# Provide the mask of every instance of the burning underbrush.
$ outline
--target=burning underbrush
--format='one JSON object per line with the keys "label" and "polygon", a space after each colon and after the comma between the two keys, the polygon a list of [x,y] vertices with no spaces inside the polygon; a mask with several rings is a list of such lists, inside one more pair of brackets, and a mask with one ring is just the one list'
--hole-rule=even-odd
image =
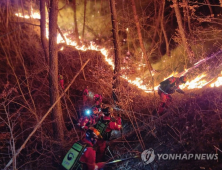
{"label": "burning underbrush", "polygon": [[[222,146],[221,129],[222,97],[221,88],[205,88],[191,91],[185,90],[186,96],[177,95],[173,95],[173,102],[168,110],[163,116],[159,117],[156,113],[159,101],[158,94],[146,93],[122,79],[118,92],[120,109],[114,107],[115,113],[119,112],[123,120],[123,129],[122,134],[114,131],[106,155],[107,160],[132,157],[146,149],[153,148],[156,153],[191,153],[195,154],[204,153],[216,153],[220,154]],[[1,129],[0,142],[0,169],[4,168],[7,163],[22,145],[35,126],[48,110],[50,106],[48,74],[48,65],[45,61],[40,39],[33,31],[32,26],[22,25],[19,29],[12,33],[8,34],[0,40],[0,56],[2,65],[1,70],[0,103],[1,115],[0,125]],[[59,74],[63,75],[66,87],[88,59],[91,59],[84,69],[61,100],[66,128],[64,129],[66,136],[66,143],[61,147],[64,147],[64,154],[76,140],[80,138],[81,132],[77,130],[74,124],[80,116],[82,109],[82,91],[88,84],[91,96],[98,93],[103,95],[104,102],[114,106],[111,93],[113,73],[112,66],[108,65],[101,52],[91,50],[83,51],[79,51],[75,47],[62,44],[58,44],[59,68]],[[52,139],[52,125],[51,118],[49,115],[39,129],[30,139],[22,151],[13,162],[13,166],[19,169],[53,169],[52,162],[61,162],[63,155],[56,155],[52,146],[57,142]],[[221,158],[219,154],[219,160],[169,160],[165,161],[156,159],[148,165],[144,165],[140,158],[109,166],[105,169],[158,169],[189,169],[189,170],[202,168],[209,169],[220,169],[221,165]],[[2,31],[3,34],[7,33]]]}

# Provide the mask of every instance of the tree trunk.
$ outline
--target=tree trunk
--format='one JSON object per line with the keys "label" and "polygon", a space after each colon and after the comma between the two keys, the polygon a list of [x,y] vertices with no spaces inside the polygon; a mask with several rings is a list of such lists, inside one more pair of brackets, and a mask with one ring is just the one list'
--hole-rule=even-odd
{"label": "tree trunk", "polygon": [[86,16],[86,10],[87,0],[84,0],[84,15],[83,28],[82,36],[82,40],[84,40],[85,24]]}
{"label": "tree trunk", "polygon": [[134,0],[131,0],[132,6],[134,17],[134,18],[136,25],[139,38],[140,45],[145,59],[147,63],[147,66],[149,70],[151,75],[152,75],[152,71],[153,69],[151,65],[147,56],[146,51],[144,46],[141,32],[140,27],[140,26],[136,10],[136,8]]}
{"label": "tree trunk", "polygon": [[[160,4],[156,1],[154,1],[155,15],[154,14],[155,18],[155,28],[154,33],[152,37],[153,37],[152,40],[152,44],[151,44],[149,56],[151,55],[154,50],[155,49],[156,49],[155,45],[156,41],[156,37],[157,33],[161,32],[160,31],[159,29],[161,14],[161,10],[159,10],[159,8]],[[156,8],[157,9],[158,7],[158,14],[157,12]],[[161,33],[159,37],[163,34]]]}
{"label": "tree trunk", "polygon": [[73,0],[73,4],[74,14],[74,24],[75,26],[74,31],[74,35],[76,39],[77,43],[77,44],[81,44],[80,43],[79,37],[77,24],[76,11],[76,0]]}
{"label": "tree trunk", "polygon": [[166,31],[165,32],[164,21],[164,13],[165,9],[164,11],[165,7],[165,0],[162,0],[162,4],[163,2],[162,6],[162,10],[161,23],[161,27],[164,35],[166,47],[166,52],[167,56],[170,56],[169,43]]}
{"label": "tree trunk", "polygon": [[112,25],[113,39],[115,54],[114,70],[113,83],[113,89],[112,94],[113,92],[113,98],[115,102],[118,102],[117,94],[116,93],[116,89],[118,88],[120,81],[120,74],[119,76],[120,68],[120,47],[119,43],[118,28],[118,24],[116,11],[115,4],[115,0],[110,0],[111,17]]}
{"label": "tree trunk", "polygon": [[[31,0],[27,0],[28,5],[27,3],[28,9],[28,15],[31,16],[32,14],[32,1]],[[41,3],[41,2],[40,1],[40,3]]]}
{"label": "tree trunk", "polygon": [[[191,29],[190,20],[189,8],[188,1],[187,0],[183,0],[184,8],[183,6],[184,20],[184,29],[190,33],[191,33]],[[186,28],[187,27],[189,28]]]}
{"label": "tree trunk", "polygon": [[183,27],[186,32],[188,31],[187,26],[187,12],[186,7],[187,3],[186,5],[186,0],[182,0],[183,6],[183,18],[184,22],[183,23]]}
{"label": "tree trunk", "polygon": [[48,48],[46,36],[46,15],[45,4],[46,4],[45,0],[40,0],[40,13],[41,17],[40,21],[41,37],[42,46],[44,51],[45,57],[45,61],[48,65],[48,60],[49,56],[48,52]]}
{"label": "tree trunk", "polygon": [[[57,27],[58,7],[58,0],[50,0],[50,4],[49,23],[49,79],[50,95],[50,99],[51,105],[53,105],[59,97],[58,80],[58,61],[57,42]],[[52,115],[54,138],[56,141],[63,142],[64,136],[63,127],[64,129],[64,124],[61,106],[60,100],[52,110]]]}
{"label": "tree trunk", "polygon": [[190,60],[192,61],[193,55],[192,49],[191,48],[189,44],[188,43],[184,29],[182,25],[182,20],[178,4],[177,0],[173,0],[173,3],[176,16],[179,29],[179,33],[182,39],[183,44]]}

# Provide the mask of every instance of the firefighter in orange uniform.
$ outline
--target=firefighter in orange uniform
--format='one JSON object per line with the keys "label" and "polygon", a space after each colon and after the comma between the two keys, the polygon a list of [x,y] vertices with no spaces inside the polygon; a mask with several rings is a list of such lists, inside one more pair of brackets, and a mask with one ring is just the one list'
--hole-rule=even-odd
{"label": "firefighter in orange uniform", "polygon": [[101,133],[102,139],[99,139],[97,142],[98,147],[97,150],[97,156],[96,161],[99,162],[103,160],[106,147],[106,141],[108,141],[111,135],[112,130],[120,130],[122,126],[121,125],[121,118],[119,117],[118,116],[115,120],[113,117],[111,117],[113,114],[113,108],[109,107],[105,107],[107,108],[103,108],[102,111],[104,115],[100,117],[96,125],[93,126]]}
{"label": "firefighter in orange uniform", "polygon": [[95,107],[91,109],[85,109],[83,113],[83,115],[79,120],[77,124],[77,127],[78,125],[81,129],[86,130],[91,126],[95,125],[97,120],[98,120],[98,117],[99,113],[98,108]]}
{"label": "firefighter in orange uniform", "polygon": [[90,127],[86,132],[85,137],[81,140],[75,143],[74,144],[71,149],[70,149],[66,155],[63,160],[61,169],[64,170],[96,170],[100,169],[104,167],[106,163],[104,162],[102,162],[96,163],[96,152],[93,147],[96,143],[99,138],[101,137],[99,131],[96,129],[92,127]]}
{"label": "firefighter in orange uniform", "polygon": [[88,100],[89,93],[88,89],[88,85],[84,90],[82,95],[83,99],[83,106],[86,106],[88,103],[87,104]]}
{"label": "firefighter in orange uniform", "polygon": [[165,108],[169,106],[169,105],[172,101],[171,93],[172,95],[176,90],[179,93],[185,94],[179,87],[180,84],[185,83],[186,83],[186,77],[184,76],[179,77],[181,78],[175,77],[171,77],[167,79],[160,83],[160,86],[158,88],[158,94],[160,95],[161,101],[161,102],[158,109],[158,114],[161,115],[164,111]]}

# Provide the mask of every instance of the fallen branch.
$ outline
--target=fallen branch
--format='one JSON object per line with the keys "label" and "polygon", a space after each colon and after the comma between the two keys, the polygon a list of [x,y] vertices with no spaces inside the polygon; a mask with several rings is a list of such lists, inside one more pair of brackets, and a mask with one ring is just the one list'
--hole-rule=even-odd
{"label": "fallen branch", "polygon": [[17,151],[15,155],[13,157],[8,163],[5,167],[4,170],[5,170],[12,164],[13,160],[14,159],[18,156],[20,152],[24,149],[27,143],[32,136],[37,130],[45,119],[49,114],[54,107],[60,100],[65,94],[67,90],[68,90],[75,80],[76,78],[87,64],[88,63],[90,59],[88,59],[78,72],[67,87],[64,91],[59,97],[55,103],[51,106],[47,112],[43,117],[37,124],[34,128],[33,130],[22,145]]}
{"label": "fallen branch", "polygon": [[[78,51],[80,58],[81,66],[82,64],[82,60],[80,52]],[[83,74],[85,82],[86,80],[85,74],[83,69]]]}

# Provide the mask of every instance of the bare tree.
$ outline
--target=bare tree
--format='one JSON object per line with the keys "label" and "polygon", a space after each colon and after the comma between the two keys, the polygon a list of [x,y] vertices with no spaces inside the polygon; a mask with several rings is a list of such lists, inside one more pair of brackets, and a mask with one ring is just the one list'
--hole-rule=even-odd
{"label": "bare tree", "polygon": [[166,48],[166,52],[167,56],[170,56],[169,41],[168,40],[167,33],[166,33],[164,25],[165,25],[164,22],[164,14],[165,4],[165,0],[162,0],[162,8],[161,23],[161,27],[165,40]]}
{"label": "bare tree", "polygon": [[149,70],[151,75],[152,75],[151,73],[153,69],[150,63],[147,55],[146,52],[143,42],[142,36],[141,32],[140,25],[137,14],[136,10],[135,1],[133,0],[131,0],[132,6],[134,17],[134,18],[136,25],[139,38],[140,46],[142,50],[144,56],[147,63],[147,66]]}
{"label": "bare tree", "polygon": [[118,101],[116,94],[116,91],[114,91],[118,88],[120,81],[120,74],[119,76],[120,68],[120,47],[119,43],[118,28],[117,15],[116,13],[115,0],[110,0],[111,17],[112,23],[113,40],[115,53],[115,65],[114,69],[113,86],[113,95],[114,101]]}
{"label": "bare tree", "polygon": [[79,44],[80,44],[79,36],[77,23],[76,12],[76,0],[73,0],[73,4],[74,14],[74,24],[75,26],[74,31],[74,35],[76,39],[78,45]]}
{"label": "bare tree", "polygon": [[48,53],[48,48],[46,36],[46,12],[45,8],[46,2],[45,0],[40,0],[40,13],[41,17],[40,21],[41,37],[42,46],[45,54],[45,62],[48,63],[49,54]]}
{"label": "bare tree", "polygon": [[182,39],[183,44],[190,60],[192,61],[193,56],[193,52],[189,44],[188,43],[185,32],[183,27],[182,20],[178,4],[177,0],[173,0],[173,4],[176,16],[179,29],[179,33]]}
{"label": "bare tree", "polygon": [[[156,48],[157,47],[155,47],[157,43],[156,42],[155,40],[158,33],[160,34],[159,37],[161,40],[162,33],[159,29],[159,28],[161,21],[161,11],[159,7],[160,7],[160,3],[158,1],[154,1],[154,7],[155,11],[154,16],[155,17],[154,22],[155,22],[154,25],[155,23],[154,33],[152,37],[153,37],[152,39],[152,43],[150,49],[149,56],[151,55]],[[157,8],[159,9],[157,14]]]}
{"label": "bare tree", "polygon": [[[184,21],[184,29],[190,33],[191,32],[190,17],[189,8],[188,1],[187,0],[183,0],[183,7]],[[186,28],[187,27],[189,28]]]}
{"label": "bare tree", "polygon": [[[58,80],[58,60],[57,41],[57,27],[58,7],[58,0],[50,0],[50,4],[49,23],[49,72],[50,100],[52,106],[56,101],[57,101],[59,97]],[[54,108],[52,110],[53,128],[54,134],[54,138],[59,141],[63,141],[64,137],[64,124],[61,106],[61,102],[58,102]]]}
{"label": "bare tree", "polygon": [[211,17],[214,17],[214,14],[210,3],[209,0],[205,0],[207,4],[211,14]]}
{"label": "bare tree", "polygon": [[86,14],[86,10],[87,0],[84,0],[84,17],[83,26],[82,39],[84,39],[85,26]]}

